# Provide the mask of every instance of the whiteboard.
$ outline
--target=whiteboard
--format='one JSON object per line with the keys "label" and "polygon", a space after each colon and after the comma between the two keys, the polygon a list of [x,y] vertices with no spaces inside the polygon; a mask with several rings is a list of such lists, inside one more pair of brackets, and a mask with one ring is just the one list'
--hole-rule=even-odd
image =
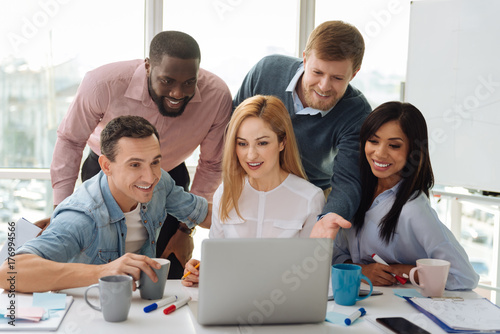
{"label": "whiteboard", "polygon": [[414,104],[425,116],[429,132],[429,143],[436,184],[487,191],[500,192],[500,0],[421,0],[411,2],[408,62],[405,101]]}

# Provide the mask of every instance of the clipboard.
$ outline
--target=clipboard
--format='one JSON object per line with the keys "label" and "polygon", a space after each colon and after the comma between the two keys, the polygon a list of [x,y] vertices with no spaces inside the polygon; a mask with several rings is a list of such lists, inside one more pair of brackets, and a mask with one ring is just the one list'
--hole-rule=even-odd
{"label": "clipboard", "polygon": [[[500,333],[500,330],[483,330],[470,328],[468,329],[461,329],[453,328],[449,326],[444,322],[436,315],[414,302],[415,297],[402,297],[405,299],[414,307],[418,310],[424,314],[435,323],[448,333]],[[483,302],[488,303],[498,308],[498,307],[485,298],[478,298],[485,301]],[[457,303],[467,303],[468,299],[464,300]],[[442,300],[443,303],[446,300]],[[500,307],[498,311],[500,312]]]}

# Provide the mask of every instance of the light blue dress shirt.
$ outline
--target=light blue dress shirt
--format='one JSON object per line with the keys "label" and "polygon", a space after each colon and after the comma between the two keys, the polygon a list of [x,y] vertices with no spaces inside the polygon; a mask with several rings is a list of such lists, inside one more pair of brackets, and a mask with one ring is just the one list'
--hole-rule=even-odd
{"label": "light blue dress shirt", "polygon": [[[111,194],[106,176],[102,171],[81,185],[73,194],[58,205],[52,216],[50,225],[42,235],[24,244],[16,253],[21,254],[30,253],[53,261],[65,263],[105,264],[114,260],[125,254],[125,242],[127,231],[124,214]],[[156,186],[151,200],[147,203],[140,203],[140,215],[148,234],[148,238],[138,253],[151,257],[155,257],[156,251],[156,239],[168,212],[186,224],[190,228],[202,222],[206,217],[208,208],[207,201],[203,198],[186,192],[180,187],[176,186],[173,180],[168,173],[162,170],[162,174],[159,182]]]}
{"label": "light blue dress shirt", "polygon": [[400,182],[394,187],[385,191],[376,198],[365,215],[365,223],[357,236],[354,228],[348,229],[341,229],[335,240],[333,259],[333,263],[342,263],[350,259],[355,263],[364,264],[374,263],[371,254],[376,253],[389,264],[405,264],[416,265],[416,259],[431,258],[447,260],[451,263],[450,270],[446,286],[447,290],[472,289],[476,287],[480,276],[475,272],[469,261],[465,251],[448,228],[440,221],[436,213],[432,208],[426,195],[422,193],[416,198],[407,202],[404,206],[398,221],[394,237],[387,245],[379,235],[379,223],[393,205]]}

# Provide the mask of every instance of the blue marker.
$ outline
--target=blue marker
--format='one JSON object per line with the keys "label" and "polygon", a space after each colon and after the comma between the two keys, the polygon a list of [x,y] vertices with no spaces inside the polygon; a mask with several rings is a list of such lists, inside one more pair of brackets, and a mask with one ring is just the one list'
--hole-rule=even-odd
{"label": "blue marker", "polygon": [[356,320],[360,317],[364,316],[366,313],[366,312],[364,308],[360,308],[360,309],[351,314],[349,317],[344,320],[345,324],[348,326],[350,325]]}
{"label": "blue marker", "polygon": [[152,311],[158,308],[174,302],[177,300],[177,296],[175,295],[161,300],[145,307],[144,308],[144,312],[147,313]]}

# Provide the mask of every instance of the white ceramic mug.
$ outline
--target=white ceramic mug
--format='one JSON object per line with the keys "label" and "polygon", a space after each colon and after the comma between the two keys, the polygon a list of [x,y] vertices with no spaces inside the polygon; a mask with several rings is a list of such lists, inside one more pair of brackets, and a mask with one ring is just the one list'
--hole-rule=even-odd
{"label": "white ceramic mug", "polygon": [[[420,259],[416,261],[417,266],[411,269],[409,277],[413,285],[422,289],[421,294],[425,297],[441,297],[444,291],[450,267],[450,262],[445,260],[437,259]],[[414,275],[417,270],[420,284],[415,283]]]}

